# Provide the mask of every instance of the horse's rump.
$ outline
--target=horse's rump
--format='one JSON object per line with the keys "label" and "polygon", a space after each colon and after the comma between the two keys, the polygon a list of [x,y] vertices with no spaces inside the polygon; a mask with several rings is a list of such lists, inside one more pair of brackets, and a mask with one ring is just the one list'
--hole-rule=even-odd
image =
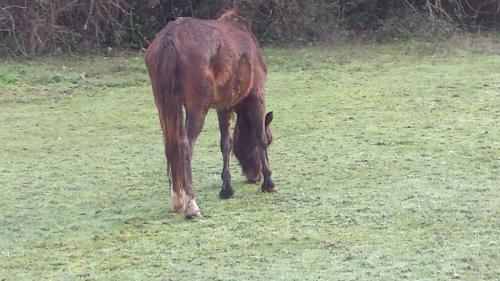
{"label": "horse's rump", "polygon": [[179,54],[179,71],[177,79],[181,82],[179,86],[189,88],[190,83],[196,83],[203,78],[210,79],[215,84],[215,88],[211,95],[210,106],[218,109],[231,107],[238,103],[249,92],[250,88],[257,88],[262,92],[265,80],[266,66],[261,57],[259,48],[254,37],[236,14],[230,12],[215,20],[202,20],[191,18],[180,18],[168,24],[158,35],[159,41],[170,40],[174,41]]}

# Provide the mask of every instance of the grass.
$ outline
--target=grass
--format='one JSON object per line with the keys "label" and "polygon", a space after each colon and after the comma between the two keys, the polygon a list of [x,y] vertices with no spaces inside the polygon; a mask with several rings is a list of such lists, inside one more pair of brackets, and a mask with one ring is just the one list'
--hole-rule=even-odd
{"label": "grass", "polygon": [[274,111],[273,132],[275,139],[270,154],[275,180],[281,191],[275,194],[261,194],[259,185],[245,184],[234,158],[231,162],[236,196],[227,202],[218,199],[222,164],[215,113],[210,112],[195,151],[193,168],[198,201],[206,217],[198,220],[186,220],[182,216],[168,213],[169,196],[160,130],[148,78],[140,54],[123,53],[113,56],[48,57],[31,60],[5,60],[0,66],[0,280],[449,280],[500,280],[500,246],[500,52],[493,48],[483,51],[462,46],[439,52],[428,45],[350,45],[336,48],[265,49],[270,71],[267,87],[268,108]]}

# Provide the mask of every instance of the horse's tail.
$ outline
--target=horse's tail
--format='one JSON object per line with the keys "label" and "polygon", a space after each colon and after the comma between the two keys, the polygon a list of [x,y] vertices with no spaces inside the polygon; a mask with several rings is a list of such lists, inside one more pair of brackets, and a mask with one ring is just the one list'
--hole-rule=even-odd
{"label": "horse's tail", "polygon": [[[165,145],[165,150],[167,161],[167,165],[170,171],[171,180],[174,189],[183,186],[184,174],[183,176],[185,157],[186,150],[181,147],[185,137],[185,131],[183,123],[182,102],[182,96],[179,90],[176,79],[178,79],[178,56],[175,44],[171,39],[166,36],[160,46],[156,63],[156,90],[155,94],[158,107]],[[173,190],[177,192],[181,190]]]}

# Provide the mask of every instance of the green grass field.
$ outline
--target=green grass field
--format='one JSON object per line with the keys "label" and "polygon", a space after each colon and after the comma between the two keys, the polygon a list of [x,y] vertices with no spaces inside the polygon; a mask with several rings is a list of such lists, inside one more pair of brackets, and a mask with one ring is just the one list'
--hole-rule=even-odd
{"label": "green grass field", "polygon": [[500,48],[452,47],[440,50],[425,44],[400,44],[396,45],[351,45],[326,48],[284,49],[265,49],[270,71],[267,88],[268,109],[274,111],[273,132],[275,139],[270,151],[274,179],[280,189],[276,194],[261,194],[259,184],[246,184],[233,157],[232,168],[235,198],[225,201],[218,199],[222,165],[216,115],[210,112],[195,150],[193,168],[197,198],[205,218],[189,221],[180,215],[168,213],[169,196],[160,128],[146,71],[141,54],[123,53],[113,55],[46,57],[29,60],[2,60],[0,71],[0,280],[450,280],[500,280]]}

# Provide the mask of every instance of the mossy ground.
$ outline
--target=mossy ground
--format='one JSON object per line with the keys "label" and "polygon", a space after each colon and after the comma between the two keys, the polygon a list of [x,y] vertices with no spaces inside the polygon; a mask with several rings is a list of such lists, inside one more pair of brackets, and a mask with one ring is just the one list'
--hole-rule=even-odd
{"label": "mossy ground", "polygon": [[31,60],[4,60],[0,67],[0,280],[433,280],[498,280],[500,259],[500,55],[494,47],[484,51],[463,47],[442,51],[425,45],[398,44],[394,45],[349,45],[335,48],[265,49],[270,71],[267,88],[268,108],[274,111],[273,132],[275,139],[269,152],[275,180],[281,191],[275,194],[262,194],[258,184],[246,184],[234,159],[231,163],[236,197],[226,201],[218,199],[222,164],[216,115],[210,112],[195,150],[193,168],[198,200],[205,217],[194,221],[168,212],[169,196],[160,128],[147,74],[140,54],[123,53],[113,56],[48,57]]}

